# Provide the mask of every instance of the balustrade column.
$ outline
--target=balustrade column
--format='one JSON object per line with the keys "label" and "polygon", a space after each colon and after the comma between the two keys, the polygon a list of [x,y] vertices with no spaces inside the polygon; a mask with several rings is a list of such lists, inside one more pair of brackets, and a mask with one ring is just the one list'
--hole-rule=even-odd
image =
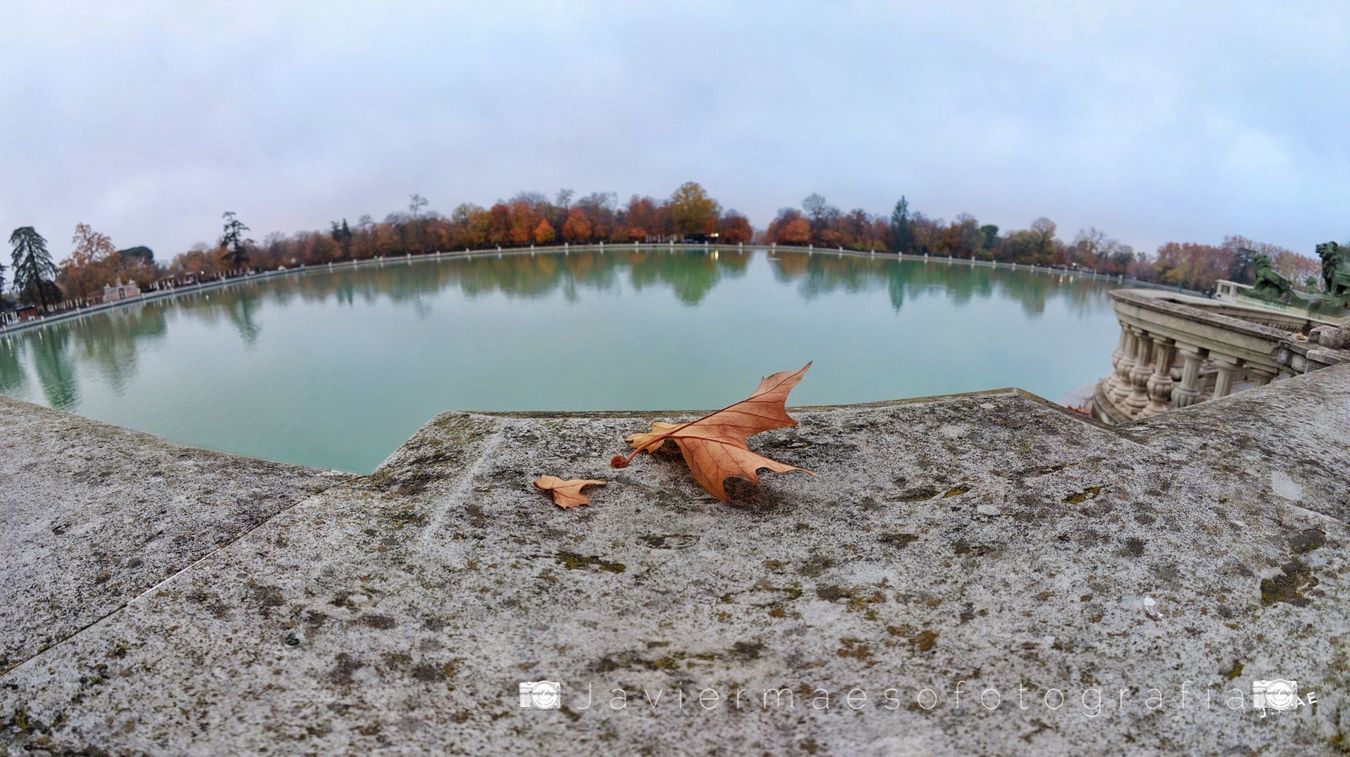
{"label": "balustrade column", "polygon": [[1153,344],[1149,334],[1146,330],[1136,327],[1131,327],[1134,333],[1136,346],[1134,364],[1129,373],[1132,390],[1125,403],[1130,417],[1137,417],[1142,410],[1148,405],[1147,383],[1152,374],[1152,365],[1151,361]]}
{"label": "balustrade column", "polygon": [[1198,403],[1200,395],[1199,384],[1199,375],[1202,362],[1208,351],[1193,345],[1177,344],[1177,350],[1183,358],[1182,380],[1180,386],[1173,391],[1173,405],[1178,408],[1186,407]]}
{"label": "balustrade column", "polygon": [[1120,363],[1115,372],[1116,376],[1115,389],[1111,395],[1111,401],[1118,405],[1123,405],[1134,389],[1130,384],[1130,371],[1134,369],[1135,360],[1134,355],[1138,350],[1137,337],[1134,336],[1134,329],[1125,326],[1125,350],[1120,357]]}
{"label": "balustrade column", "polygon": [[1103,393],[1110,399],[1117,401],[1122,391],[1128,391],[1128,376],[1129,368],[1125,365],[1125,361],[1132,357],[1133,346],[1131,340],[1131,333],[1122,322],[1117,346],[1112,355],[1112,372],[1108,377]]}
{"label": "balustrade column", "polygon": [[1217,376],[1212,396],[1214,400],[1230,395],[1234,376],[1238,367],[1242,363],[1241,359],[1224,355],[1214,355],[1213,359],[1217,372]]}
{"label": "balustrade column", "polygon": [[1118,337],[1118,342],[1116,348],[1112,351],[1111,366],[1111,371],[1106,378],[1106,390],[1109,394],[1114,388],[1118,378],[1117,374],[1120,362],[1123,357],[1123,351],[1125,343],[1125,333],[1123,325]]}
{"label": "balustrade column", "polygon": [[1145,417],[1157,415],[1167,411],[1174,383],[1171,377],[1171,371],[1174,354],[1174,339],[1155,335],[1151,338],[1154,343],[1154,372],[1147,382],[1147,389],[1151,402],[1140,414]]}

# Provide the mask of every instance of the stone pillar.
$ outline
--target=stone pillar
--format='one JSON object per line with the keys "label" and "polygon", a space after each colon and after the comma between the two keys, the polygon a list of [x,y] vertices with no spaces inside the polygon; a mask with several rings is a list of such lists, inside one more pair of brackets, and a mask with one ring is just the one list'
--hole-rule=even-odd
{"label": "stone pillar", "polygon": [[1122,323],[1121,328],[1122,339],[1120,362],[1115,366],[1114,381],[1109,397],[1116,406],[1121,406],[1131,393],[1130,373],[1135,364],[1136,340],[1135,334],[1131,328]]}
{"label": "stone pillar", "polygon": [[1154,371],[1146,385],[1150,400],[1149,405],[1141,411],[1141,416],[1148,417],[1163,413],[1168,409],[1174,384],[1171,375],[1171,371],[1174,354],[1174,342],[1171,338],[1155,335],[1152,337],[1154,344]]}
{"label": "stone pillar", "polygon": [[1122,323],[1116,348],[1112,351],[1111,371],[1106,377],[1103,387],[1104,393],[1109,397],[1115,394],[1120,380],[1119,369],[1125,353],[1126,331]]}
{"label": "stone pillar", "polygon": [[1108,394],[1113,391],[1118,379],[1118,369],[1124,353],[1126,332],[1122,324],[1118,339],[1117,347],[1113,350],[1111,364],[1112,368],[1111,373],[1107,376],[1106,387]]}
{"label": "stone pillar", "polygon": [[1242,361],[1238,358],[1222,355],[1213,355],[1213,361],[1217,371],[1217,375],[1212,398],[1217,399],[1227,396],[1231,391],[1234,375]]}
{"label": "stone pillar", "polygon": [[1136,346],[1135,361],[1130,373],[1131,393],[1126,402],[1128,415],[1132,418],[1138,417],[1140,413],[1149,403],[1149,398],[1147,392],[1147,383],[1152,374],[1152,352],[1153,344],[1149,333],[1142,328],[1132,327],[1135,335]]}
{"label": "stone pillar", "polygon": [[1271,382],[1276,376],[1278,369],[1269,368],[1262,366],[1260,367],[1248,364],[1247,368],[1248,374],[1256,386],[1263,386]]}
{"label": "stone pillar", "polygon": [[1183,360],[1181,385],[1173,391],[1173,405],[1178,408],[1186,407],[1198,403],[1200,398],[1199,379],[1201,364],[1207,354],[1207,350],[1195,346],[1179,343],[1176,348]]}

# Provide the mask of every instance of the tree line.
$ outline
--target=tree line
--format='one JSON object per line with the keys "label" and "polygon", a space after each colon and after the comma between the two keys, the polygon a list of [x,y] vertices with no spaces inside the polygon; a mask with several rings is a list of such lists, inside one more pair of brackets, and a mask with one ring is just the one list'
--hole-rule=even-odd
{"label": "tree line", "polygon": [[[814,246],[863,251],[934,255],[1085,270],[1210,292],[1218,279],[1252,282],[1255,256],[1264,253],[1288,278],[1301,283],[1320,270],[1316,260],[1281,247],[1231,235],[1217,245],[1169,242],[1150,255],[1093,228],[1080,231],[1069,242],[1060,238],[1054,221],[1038,217],[1027,229],[1004,230],[963,213],[950,222],[925,216],[902,197],[888,215],[874,215],[861,208],[843,211],[814,193],[796,207],[782,208],[764,230],[755,231],[746,215],[724,207],[696,182],[686,182],[665,199],[634,195],[621,204],[614,193],[593,193],[579,198],[564,188],[551,199],[538,192],[524,192],[486,207],[464,202],[445,215],[429,209],[430,202],[419,194],[411,195],[407,210],[388,214],[381,222],[363,214],[353,225],[346,219],[330,222],[327,229],[268,235],[259,243],[247,235],[252,230],[233,212],[224,213],[221,233],[214,244],[199,243],[164,264],[157,263],[151,250],[141,247],[118,250],[107,236],[79,223],[72,238],[73,252],[58,266],[53,263],[44,238],[31,227],[16,229],[12,237],[15,300],[45,310],[85,305],[100,296],[103,286],[118,281],[134,282],[143,289],[239,275],[246,272],[448,250],[523,247],[532,245],[696,241]],[[0,291],[5,270],[0,265]]]}

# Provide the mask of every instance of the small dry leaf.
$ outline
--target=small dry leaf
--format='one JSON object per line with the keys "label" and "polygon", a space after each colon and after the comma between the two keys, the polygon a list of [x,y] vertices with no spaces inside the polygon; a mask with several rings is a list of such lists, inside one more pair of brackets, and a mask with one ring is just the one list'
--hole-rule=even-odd
{"label": "small dry leaf", "polygon": [[746,444],[747,437],[767,430],[795,426],[797,422],[786,413],[786,398],[811,366],[809,362],[797,371],[783,371],[764,378],[750,398],[681,425],[653,421],[651,432],[630,435],[625,439],[634,450],[628,456],[615,456],[611,461],[612,467],[624,468],[639,451],[654,452],[670,439],[679,448],[697,483],[720,501],[730,502],[723,483],[727,477],[740,477],[756,483],[759,468],[781,473],[804,469],[778,462],[750,451]]}
{"label": "small dry leaf", "polygon": [[590,503],[590,499],[580,491],[587,486],[604,486],[607,482],[602,480],[562,479],[556,476],[544,475],[535,481],[534,486],[540,490],[551,492],[555,504],[562,509],[570,509]]}

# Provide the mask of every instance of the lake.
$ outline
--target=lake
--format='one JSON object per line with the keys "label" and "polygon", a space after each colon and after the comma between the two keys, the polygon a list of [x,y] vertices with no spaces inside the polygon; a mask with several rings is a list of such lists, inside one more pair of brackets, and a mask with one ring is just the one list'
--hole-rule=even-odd
{"label": "lake", "polygon": [[0,393],[201,447],[361,473],[369,472],[428,419],[445,410],[713,409],[743,399],[765,374],[815,363],[791,398],[793,404],[853,403],[1014,386],[1057,400],[1107,374],[1119,332],[1104,282],[1053,272],[993,268],[943,259],[923,260],[750,249],[657,249],[495,254],[393,261],[353,268],[319,269],[130,305],[0,338]]}

